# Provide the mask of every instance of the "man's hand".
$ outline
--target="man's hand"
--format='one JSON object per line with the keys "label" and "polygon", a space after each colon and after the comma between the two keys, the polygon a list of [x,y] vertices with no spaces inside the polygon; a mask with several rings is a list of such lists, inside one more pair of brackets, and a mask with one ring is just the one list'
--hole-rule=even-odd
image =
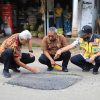
{"label": "man's hand", "polygon": [[93,63],[96,57],[96,55],[94,55],[90,57],[89,62],[89,63]]}
{"label": "man's hand", "polygon": [[26,66],[28,67],[25,69],[27,69],[32,72],[35,73],[39,73],[40,71],[41,70],[37,67]]}
{"label": "man's hand", "polygon": [[34,54],[30,52],[29,53],[31,58],[32,56],[33,58]]}
{"label": "man's hand", "polygon": [[55,65],[56,64],[54,60],[52,59],[51,61],[50,59],[51,65]]}
{"label": "man's hand", "polygon": [[18,58],[14,58],[15,62],[20,66],[34,73],[40,72],[40,69],[37,67],[32,67],[27,65],[20,61],[21,60],[17,57]]}
{"label": "man's hand", "polygon": [[61,49],[59,49],[56,53],[54,59],[58,59],[60,56],[62,52],[61,53]]}

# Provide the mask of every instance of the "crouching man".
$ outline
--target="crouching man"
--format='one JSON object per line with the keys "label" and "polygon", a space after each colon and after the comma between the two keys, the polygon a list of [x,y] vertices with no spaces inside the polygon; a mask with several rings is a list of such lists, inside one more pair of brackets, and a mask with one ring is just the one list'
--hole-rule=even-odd
{"label": "crouching man", "polygon": [[81,69],[82,67],[82,71],[91,71],[89,70],[93,68],[93,74],[98,74],[98,70],[100,66],[100,35],[94,34],[92,32],[92,27],[88,25],[85,25],[79,33],[80,37],[76,39],[73,43],[61,49],[59,49],[55,55],[55,59],[57,59],[62,53],[71,49],[78,46],[82,49],[82,53],[80,54],[75,55],[72,57],[71,58],[71,62],[76,65],[80,67]]}
{"label": "crouching man", "polygon": [[[7,78],[11,77],[11,74],[9,73],[9,69],[11,69],[15,72],[20,72],[20,70],[18,68],[21,66],[26,69],[34,73],[35,73],[39,71],[39,69],[35,67],[31,67],[27,65],[26,64],[34,62],[35,58],[34,54],[33,56],[32,45],[31,38],[32,38],[31,34],[28,30],[24,30],[26,31],[23,31],[20,33],[15,34],[10,37],[4,41],[0,47],[0,62],[2,62],[4,64],[3,75]],[[26,44],[27,42],[28,44],[29,53],[21,53],[21,49],[22,45]]]}
{"label": "crouching man", "polygon": [[57,29],[54,27],[50,27],[48,32],[47,36],[44,37],[42,41],[42,44],[43,54],[41,54],[41,56],[39,58],[39,62],[43,64],[47,65],[48,69],[47,67],[47,71],[52,71],[53,69],[52,65],[53,66],[57,64],[56,63],[55,61],[62,61],[62,71],[64,72],[68,72],[67,66],[71,55],[70,51],[63,52],[59,57],[59,58],[55,60],[54,57],[58,49],[62,48],[63,47],[67,46],[67,42],[65,37],[62,35],[57,34]]}

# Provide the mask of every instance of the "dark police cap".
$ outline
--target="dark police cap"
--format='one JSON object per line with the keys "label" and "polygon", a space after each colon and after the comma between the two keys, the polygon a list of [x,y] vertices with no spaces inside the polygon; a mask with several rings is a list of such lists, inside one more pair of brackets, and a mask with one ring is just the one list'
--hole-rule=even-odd
{"label": "dark police cap", "polygon": [[82,37],[87,34],[92,33],[92,27],[88,25],[84,25],[86,26],[83,26],[81,31],[79,31],[80,38],[81,37]]}

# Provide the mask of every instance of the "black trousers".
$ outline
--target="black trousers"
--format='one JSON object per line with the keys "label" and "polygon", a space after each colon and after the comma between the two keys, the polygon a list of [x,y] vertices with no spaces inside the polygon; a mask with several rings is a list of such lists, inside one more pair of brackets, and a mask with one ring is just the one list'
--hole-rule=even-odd
{"label": "black trousers", "polygon": [[85,68],[83,67],[90,67],[91,68],[92,66],[94,71],[99,69],[100,65],[100,56],[96,57],[95,60],[95,65],[91,64],[92,63],[86,62],[86,61],[81,54],[77,54],[79,55],[76,55],[72,57],[71,58],[71,62],[76,65],[83,69]]}
{"label": "black trousers", "polygon": [[[62,64],[62,68],[67,68],[67,67],[71,54],[68,50],[67,52],[62,53],[61,56],[55,61],[63,61]],[[41,56],[39,58],[39,62],[48,66],[49,68],[52,67],[50,60],[43,54],[41,54]],[[51,55],[51,56],[54,60],[54,56]]]}
{"label": "black trousers", "polygon": [[[4,64],[4,70],[8,70],[13,67],[14,69],[16,67],[17,68],[21,66],[17,65],[13,58],[13,53],[12,49],[9,48],[7,49],[2,53],[0,58],[0,62]],[[27,53],[22,53],[22,58],[20,60],[24,63],[26,64],[31,63],[35,61],[35,57],[29,57],[31,56]]]}

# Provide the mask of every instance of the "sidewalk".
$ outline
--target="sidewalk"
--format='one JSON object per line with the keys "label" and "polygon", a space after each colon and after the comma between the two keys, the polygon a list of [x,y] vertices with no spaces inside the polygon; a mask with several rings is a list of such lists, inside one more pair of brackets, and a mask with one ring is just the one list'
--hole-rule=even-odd
{"label": "sidewalk", "polygon": [[[32,43],[37,46],[41,46],[42,39],[41,38],[33,37],[32,38]],[[0,45],[6,38],[7,40],[8,36],[6,37],[0,37]]]}
{"label": "sidewalk", "polygon": [[[37,46],[41,46],[42,40],[42,38],[34,37],[32,37],[32,43]],[[0,44],[6,39],[10,36],[5,37],[1,36],[0,36]],[[72,43],[76,38],[66,38],[68,42],[68,43]]]}
{"label": "sidewalk", "polygon": [[[68,75],[78,75],[82,77],[82,80],[72,86],[69,86],[71,87],[60,90],[42,90],[32,89],[24,87],[17,86],[13,85],[9,85],[6,83],[7,81],[19,76],[24,73],[30,73],[30,72],[22,68],[21,69],[21,73],[19,74],[17,74],[11,71],[12,77],[9,79],[7,79],[2,76],[2,72],[3,66],[4,65],[0,64],[0,100],[100,100],[100,74],[96,75],[94,75],[93,76],[92,71],[88,72],[82,72],[81,69],[69,62],[68,68],[69,70],[69,72],[64,74]],[[45,74],[47,71],[46,72],[47,67],[43,65],[38,62],[38,58],[42,52],[40,48],[33,48],[36,59],[36,61],[30,65],[35,66],[36,66],[40,68],[43,73]],[[54,75],[55,75],[55,73],[63,74],[62,72],[57,72],[53,71],[55,72],[49,72]],[[26,49],[22,50],[26,52],[28,50]],[[38,75],[37,73],[37,77],[38,79]],[[60,83],[60,80],[59,81]]]}

